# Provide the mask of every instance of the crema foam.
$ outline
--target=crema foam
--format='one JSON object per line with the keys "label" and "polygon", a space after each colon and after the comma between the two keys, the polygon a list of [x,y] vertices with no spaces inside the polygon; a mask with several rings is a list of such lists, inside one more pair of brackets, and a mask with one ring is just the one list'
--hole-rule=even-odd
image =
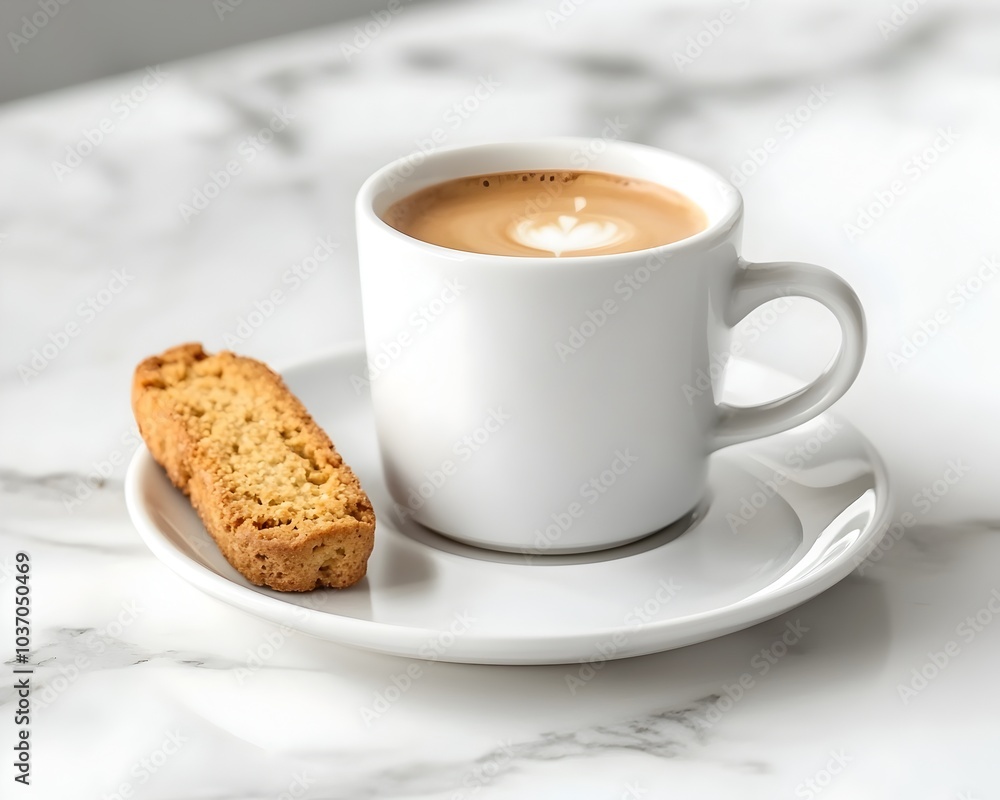
{"label": "crema foam", "polygon": [[453,179],[422,189],[390,206],[382,217],[387,224],[416,239],[457,250],[494,255],[544,257],[603,255],[641,250],[679,241],[706,229],[708,220],[703,210],[690,199],[673,189],[645,180],[592,171],[520,171]]}

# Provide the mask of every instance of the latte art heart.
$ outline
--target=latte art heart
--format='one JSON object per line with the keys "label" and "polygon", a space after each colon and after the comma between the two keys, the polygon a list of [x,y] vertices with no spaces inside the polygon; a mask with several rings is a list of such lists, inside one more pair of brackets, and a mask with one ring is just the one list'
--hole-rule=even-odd
{"label": "latte art heart", "polygon": [[623,220],[613,220],[589,215],[585,217],[561,214],[539,214],[516,222],[509,228],[509,234],[514,240],[527,247],[550,252],[557,256],[563,254],[609,247],[628,240],[632,226]]}

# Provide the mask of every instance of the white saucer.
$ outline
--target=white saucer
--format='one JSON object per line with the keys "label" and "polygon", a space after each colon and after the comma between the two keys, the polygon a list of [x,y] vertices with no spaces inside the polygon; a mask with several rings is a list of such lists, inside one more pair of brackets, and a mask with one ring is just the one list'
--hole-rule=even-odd
{"label": "white saucer", "polygon": [[[710,476],[711,494],[690,518],[644,540],[611,551],[567,556],[529,556],[485,551],[449,540],[395,514],[382,477],[368,396],[355,392],[350,376],[364,374],[363,350],[352,348],[284,371],[287,383],[324,427],[366,488],[377,514],[376,542],[366,579],[350,589],[284,594],[250,585],[224,560],[184,496],[174,488],[144,447],[134,455],[125,485],[129,512],[147,546],[173,571],[209,595],[259,617],[330,641],[402,656],[488,664],[549,664],[620,658],[671,649],[717,637],[774,617],[827,589],[850,573],[877,544],[889,523],[890,503],[885,467],[866,439],[838,416],[827,414],[788,433],[722,451],[713,457]],[[754,403],[795,389],[795,382],[760,365],[733,360],[727,376],[728,402]]]}

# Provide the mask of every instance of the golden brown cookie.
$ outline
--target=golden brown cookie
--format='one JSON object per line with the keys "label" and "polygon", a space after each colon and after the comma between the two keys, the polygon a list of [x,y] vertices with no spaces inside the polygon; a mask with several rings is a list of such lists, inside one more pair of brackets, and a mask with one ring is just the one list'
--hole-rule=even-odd
{"label": "golden brown cookie", "polygon": [[228,352],[207,355],[199,344],[185,344],[143,361],[136,369],[132,391],[132,407],[143,439],[156,461],[163,466],[173,483],[189,497],[205,526],[229,562],[252,583],[282,591],[307,591],[319,587],[347,588],[364,577],[374,541],[375,515],[368,497],[327,436],[277,374],[260,362]]}

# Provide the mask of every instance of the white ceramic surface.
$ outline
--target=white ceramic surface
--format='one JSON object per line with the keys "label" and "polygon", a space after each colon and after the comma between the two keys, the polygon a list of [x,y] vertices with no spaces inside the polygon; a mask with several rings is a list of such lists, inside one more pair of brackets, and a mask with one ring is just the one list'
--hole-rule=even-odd
{"label": "white ceramic surface", "polygon": [[[226,563],[182,494],[175,490],[144,447],[135,454],[126,485],[128,510],[147,545],[171,569],[206,593],[276,624],[334,641],[402,656],[487,664],[553,664],[622,658],[675,648],[729,633],[780,614],[831,586],[859,565],[884,534],[890,510],[887,480],[880,460],[856,430],[833,416],[825,415],[790,432],[713,456],[707,495],[691,517],[644,540],[613,550],[577,555],[550,555],[563,531],[555,525],[552,538],[523,553],[502,554],[455,544],[396,512],[381,476],[369,395],[355,391],[351,380],[366,363],[361,348],[287,370],[285,380],[331,435],[371,496],[378,520],[375,548],[365,580],[348,590],[284,594],[252,586]],[[728,378],[736,402],[746,402],[761,386],[780,392],[795,384],[748,362],[736,362]],[[613,484],[597,502],[609,501],[619,488]],[[809,453],[805,463],[796,452]]]}
{"label": "white ceramic surface", "polygon": [[[387,485],[401,512],[437,531],[467,543],[513,552],[536,546],[548,526],[565,517],[560,536],[546,542],[550,552],[586,552],[630,542],[670,524],[691,510],[705,492],[709,453],[718,448],[788,429],[822,412],[843,395],[860,371],[865,349],[864,317],[855,292],[832,272],[803,263],[747,264],[739,257],[743,210],[740,193],[716,172],[680,156],[635,143],[566,137],[452,148],[402,158],[375,172],[359,191],[356,207],[362,301],[369,363],[353,375],[356,385],[370,387]],[[499,256],[455,250],[420,241],[396,230],[379,218],[391,204],[431,184],[472,175],[516,171],[581,169],[649,180],[676,190],[695,201],[709,217],[706,229],[680,241],[650,249],[610,255],[547,257]],[[811,384],[752,409],[719,403],[723,367],[730,355],[731,329],[760,306],[794,294],[808,296],[827,305],[843,328],[843,342],[832,363]],[[560,183],[539,181],[535,206],[569,202]]]}

